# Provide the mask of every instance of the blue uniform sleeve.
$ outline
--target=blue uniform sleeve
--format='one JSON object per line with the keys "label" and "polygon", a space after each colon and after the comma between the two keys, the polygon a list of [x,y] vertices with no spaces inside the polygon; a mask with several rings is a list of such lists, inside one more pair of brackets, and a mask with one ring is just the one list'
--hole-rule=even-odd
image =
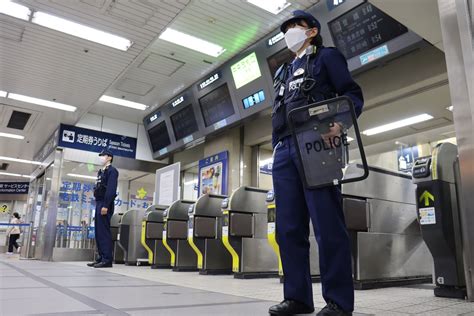
{"label": "blue uniform sleeve", "polygon": [[118,170],[115,168],[109,168],[109,173],[107,181],[106,186],[107,187],[104,199],[104,205],[107,206],[114,202],[116,196],[118,181]]}
{"label": "blue uniform sleeve", "polygon": [[360,87],[353,79],[348,69],[347,62],[343,54],[338,50],[334,48],[330,48],[326,50],[323,60],[330,82],[339,96],[345,95],[351,99],[353,103],[357,117],[361,114],[364,101],[362,91]]}

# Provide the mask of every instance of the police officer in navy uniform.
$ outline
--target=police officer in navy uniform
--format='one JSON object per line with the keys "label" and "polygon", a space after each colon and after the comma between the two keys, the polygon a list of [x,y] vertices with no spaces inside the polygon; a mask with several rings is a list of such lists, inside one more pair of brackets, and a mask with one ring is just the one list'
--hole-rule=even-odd
{"label": "police officer in navy uniform", "polygon": [[104,150],[98,155],[104,167],[98,171],[97,181],[94,190],[94,196],[96,201],[95,218],[95,236],[98,252],[98,256],[95,262],[89,263],[88,266],[99,268],[103,268],[112,267],[113,255],[113,248],[112,237],[110,227],[110,221],[114,211],[114,201],[116,196],[119,172],[116,168],[112,166],[113,154],[110,150]]}
{"label": "police officer in navy uniform", "polygon": [[[273,107],[272,115],[274,158],[272,174],[276,201],[276,232],[282,260],[284,276],[284,301],[270,308],[269,313],[273,315],[288,315],[313,313],[314,309],[309,257],[309,221],[311,217],[319,250],[320,269],[323,296],[327,304],[317,315],[323,316],[338,315],[351,315],[354,308],[354,293],[351,262],[351,245],[344,219],[340,187],[334,186],[317,189],[306,189],[301,175],[302,169],[287,121],[287,114],[292,109],[312,103],[344,95],[354,102],[356,114],[360,115],[363,104],[363,97],[361,89],[353,80],[348,70],[346,59],[336,48],[323,47],[320,34],[321,26],[318,20],[308,13],[298,10],[293,12],[293,17],[281,24],[281,30],[285,35],[286,45],[297,55],[291,64],[280,67],[275,76],[274,83],[276,97]],[[340,135],[347,122],[337,122],[323,137],[325,141]]]}

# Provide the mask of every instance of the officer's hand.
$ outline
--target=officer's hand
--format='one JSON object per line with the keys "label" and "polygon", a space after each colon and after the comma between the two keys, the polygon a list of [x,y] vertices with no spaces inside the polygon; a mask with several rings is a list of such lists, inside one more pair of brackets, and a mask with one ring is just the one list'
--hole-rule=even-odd
{"label": "officer's hand", "polygon": [[341,136],[342,132],[342,128],[340,124],[336,123],[335,122],[331,128],[330,126],[330,129],[328,133],[324,134],[322,134],[322,138],[327,145],[330,146],[331,146],[331,140],[336,136]]}
{"label": "officer's hand", "polygon": [[108,209],[109,208],[102,207],[101,210],[101,215],[107,215]]}

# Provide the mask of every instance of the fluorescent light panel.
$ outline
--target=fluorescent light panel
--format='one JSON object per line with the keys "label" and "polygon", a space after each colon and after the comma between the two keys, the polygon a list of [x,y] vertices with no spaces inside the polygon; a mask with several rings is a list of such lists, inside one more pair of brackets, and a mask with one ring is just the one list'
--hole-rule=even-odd
{"label": "fluorescent light panel", "polygon": [[20,140],[24,139],[24,136],[16,134],[13,134],[0,132],[0,137],[3,137],[17,139],[22,139]]}
{"label": "fluorescent light panel", "polygon": [[124,51],[126,51],[131,47],[132,43],[131,41],[125,38],[118,36],[99,30],[49,14],[42,12],[36,12],[33,17],[32,22],[45,27],[61,32],[87,40]]}
{"label": "fluorescent light panel", "polygon": [[51,101],[46,100],[27,96],[19,94],[9,93],[8,98],[20,101],[39,105],[47,107],[54,108],[66,111],[72,112],[76,111],[77,107],[69,105]]}
{"label": "fluorescent light panel", "polygon": [[283,11],[286,8],[292,4],[290,3],[285,0],[246,0],[250,3],[254,5],[271,13],[276,15]]}
{"label": "fluorescent light panel", "polygon": [[119,105],[136,109],[143,110],[147,109],[148,107],[147,105],[122,99],[112,97],[104,95],[98,100],[105,102]]}
{"label": "fluorescent light panel", "polygon": [[8,93],[9,92],[3,91],[0,90],[0,97],[2,97],[6,98]]}
{"label": "fluorescent light panel", "polygon": [[22,159],[12,158],[10,157],[0,156],[0,160],[2,160],[16,162],[28,164],[38,165],[42,165],[42,163],[41,162],[28,160]]}
{"label": "fluorescent light panel", "polygon": [[82,175],[78,174],[68,173],[67,176],[78,178],[91,179],[95,180],[98,179],[94,176]]}
{"label": "fluorescent light panel", "polygon": [[0,172],[0,177],[1,175],[6,176],[19,177],[23,177],[22,176],[21,174],[10,173],[4,172]]}
{"label": "fluorescent light panel", "polygon": [[389,131],[407,126],[429,120],[433,118],[434,117],[430,115],[425,113],[424,114],[418,115],[394,122],[366,130],[362,132],[365,135],[370,136]]}
{"label": "fluorescent light panel", "polygon": [[31,10],[27,7],[13,2],[8,0],[1,1],[0,9],[0,13],[1,13],[17,18],[24,20],[28,20],[31,13]]}
{"label": "fluorescent light panel", "polygon": [[179,31],[169,28],[168,28],[158,37],[161,39],[184,47],[206,54],[213,57],[217,57],[222,54],[225,50],[224,48],[216,44],[207,41]]}

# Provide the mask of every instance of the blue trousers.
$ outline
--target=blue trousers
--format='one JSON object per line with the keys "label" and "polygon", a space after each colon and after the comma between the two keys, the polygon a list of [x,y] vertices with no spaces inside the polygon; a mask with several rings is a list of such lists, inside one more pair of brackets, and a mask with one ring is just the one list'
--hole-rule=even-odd
{"label": "blue trousers", "polygon": [[272,171],[276,203],[276,229],[277,239],[280,249],[284,275],[284,298],[298,301],[312,307],[314,303],[310,273],[309,248],[309,220],[311,219],[319,249],[319,255],[322,289],[322,293],[325,300],[334,302],[346,311],[354,311],[354,292],[352,274],[352,265],[350,240],[346,227],[343,213],[341,192],[339,187],[335,186],[311,190],[305,188],[302,179],[302,168],[297,155],[297,150],[291,137],[286,137],[276,146]]}
{"label": "blue trousers", "polygon": [[[112,216],[114,212],[114,204],[108,206],[104,206],[104,202],[99,200],[100,201],[96,201],[95,218],[95,235],[96,243],[99,255],[96,261],[101,261],[107,263],[112,263],[113,259],[113,248],[112,237],[110,227],[110,221]],[[107,215],[101,215],[101,211],[102,207],[108,207]]]}

